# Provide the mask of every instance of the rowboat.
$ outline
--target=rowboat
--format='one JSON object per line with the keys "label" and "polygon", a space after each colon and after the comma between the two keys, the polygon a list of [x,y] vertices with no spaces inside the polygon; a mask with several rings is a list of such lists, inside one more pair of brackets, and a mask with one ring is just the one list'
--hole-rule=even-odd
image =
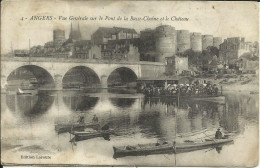
{"label": "rowboat", "polygon": [[140,144],[133,146],[129,146],[113,147],[114,153],[113,158],[116,158],[128,156],[136,156],[145,155],[160,154],[173,153],[173,143],[166,143],[162,144],[156,143],[150,143],[148,144]]}
{"label": "rowboat", "polygon": [[233,139],[229,138],[227,139],[207,139],[203,142],[197,143],[191,141],[191,142],[184,143],[180,143],[175,145],[173,151],[174,149],[174,153],[178,154],[179,153],[189,152],[199,150],[210,148],[213,148],[221,146],[225,144],[232,143],[233,141]]}
{"label": "rowboat", "polygon": [[115,133],[113,129],[112,131],[111,129],[109,130],[104,130],[94,131],[96,130],[90,131],[73,131],[70,133],[76,136],[70,141],[80,141],[94,138],[101,137],[110,136],[108,135],[113,134]]}
{"label": "rowboat", "polygon": [[90,128],[97,129],[101,126],[100,125],[96,123],[87,123],[83,124],[59,124],[55,125],[55,131],[59,134],[68,132],[73,131],[82,131],[86,128]]}
{"label": "rowboat", "polygon": [[192,141],[190,141],[182,143],[166,142],[162,143],[163,144],[158,143],[140,144],[132,146],[127,146],[113,147],[114,152],[114,156],[112,157],[116,158],[128,156],[153,155],[151,154],[169,154],[173,153],[177,154],[179,153],[190,152],[192,151],[218,147],[223,145],[226,144],[233,142],[233,139],[229,138],[230,139],[207,139],[203,142],[196,143]]}

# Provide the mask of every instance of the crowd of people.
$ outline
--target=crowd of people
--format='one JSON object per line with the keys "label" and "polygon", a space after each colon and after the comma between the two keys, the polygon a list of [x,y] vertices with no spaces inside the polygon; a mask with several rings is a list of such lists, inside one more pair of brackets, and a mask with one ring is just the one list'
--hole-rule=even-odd
{"label": "crowd of people", "polygon": [[159,95],[157,96],[166,95],[177,95],[184,96],[203,95],[218,95],[219,90],[216,84],[212,84],[208,83],[206,84],[168,84],[167,86],[163,87],[154,86],[154,85],[147,86],[143,88],[143,93],[148,96],[153,96]]}

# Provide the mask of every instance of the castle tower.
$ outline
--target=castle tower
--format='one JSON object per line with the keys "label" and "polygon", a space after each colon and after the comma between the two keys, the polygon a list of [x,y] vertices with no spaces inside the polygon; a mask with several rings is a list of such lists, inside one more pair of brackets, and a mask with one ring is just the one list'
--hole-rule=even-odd
{"label": "castle tower", "polygon": [[64,41],[65,43],[65,30],[58,29],[54,29],[53,32],[53,41],[55,46],[61,45]]}
{"label": "castle tower", "polygon": [[206,50],[208,48],[206,47],[213,46],[213,35],[203,35],[202,38],[202,50]]}
{"label": "castle tower", "polygon": [[174,55],[175,53],[175,42],[174,37],[176,36],[175,33],[175,28],[171,26],[167,25],[163,25],[158,27],[157,27],[155,31],[156,31],[156,50],[157,56],[155,59],[156,62],[163,62],[165,61],[165,57],[170,57]]}
{"label": "castle tower", "polygon": [[202,38],[201,33],[198,33],[194,32],[190,34],[190,46],[193,51],[200,52],[202,51]]}
{"label": "castle tower", "polygon": [[213,46],[219,49],[219,47],[222,42],[222,38],[220,37],[213,37]]}
{"label": "castle tower", "polygon": [[177,30],[177,51],[178,53],[182,53],[189,49],[190,49],[190,34],[188,30]]}

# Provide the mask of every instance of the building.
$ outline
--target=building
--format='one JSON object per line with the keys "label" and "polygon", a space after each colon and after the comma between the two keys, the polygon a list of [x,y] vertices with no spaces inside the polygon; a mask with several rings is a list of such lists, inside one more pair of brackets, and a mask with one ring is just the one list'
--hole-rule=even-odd
{"label": "building", "polygon": [[245,42],[245,38],[236,37],[233,37],[225,39],[223,43],[221,44],[220,45],[219,56],[221,61],[222,61],[226,64],[234,64],[234,61],[240,57],[242,55],[246,53],[250,53],[252,50],[253,44],[250,42]]}
{"label": "building", "polygon": [[28,57],[29,55],[29,50],[24,50],[26,49],[22,50],[14,50],[14,53],[15,57]]}
{"label": "building", "polygon": [[121,60],[135,61],[139,61],[140,59],[140,55],[138,51],[138,48],[134,45],[138,43],[139,36],[135,30],[133,29],[125,28],[121,28],[117,27],[109,28],[100,27],[96,32],[92,34],[91,39],[92,44],[100,46],[101,50],[101,55],[102,59]]}
{"label": "building", "polygon": [[237,60],[236,61],[235,63],[239,70],[243,72],[251,72],[255,73],[259,68],[259,58],[255,56],[251,57],[241,57]]}
{"label": "building", "polygon": [[75,58],[90,59],[100,59],[101,57],[101,51],[100,47],[93,45],[91,45],[91,41],[89,40],[80,40],[75,42],[73,47],[74,47],[73,57]]}
{"label": "building", "polygon": [[189,71],[188,61],[188,57],[183,57],[175,55],[176,56],[168,57],[166,58],[165,73],[167,75],[179,75],[183,73],[185,71]]}
{"label": "building", "polygon": [[140,59],[140,55],[138,51],[138,47],[137,47],[133,44],[136,44],[138,40],[139,39],[121,39],[117,40],[109,40],[108,42],[104,47],[101,52],[103,54],[101,54],[103,59],[121,60],[132,61],[139,61]]}
{"label": "building", "polygon": [[[108,42],[110,40],[130,39],[139,38],[139,36],[135,30],[136,29],[125,28],[115,27],[111,28],[103,27],[99,27],[97,31],[92,34],[91,39],[92,43],[96,45],[103,45],[105,46]],[[102,49],[105,49],[103,46]]]}

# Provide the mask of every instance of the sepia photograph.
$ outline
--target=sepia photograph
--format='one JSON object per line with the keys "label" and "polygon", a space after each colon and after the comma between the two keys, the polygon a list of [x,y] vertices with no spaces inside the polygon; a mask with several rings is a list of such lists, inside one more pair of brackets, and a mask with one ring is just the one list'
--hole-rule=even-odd
{"label": "sepia photograph", "polygon": [[8,166],[22,165],[51,166],[188,166],[254,167],[258,165],[259,159],[259,3],[252,2],[162,1],[59,1],[3,0],[1,4],[1,164]]}

